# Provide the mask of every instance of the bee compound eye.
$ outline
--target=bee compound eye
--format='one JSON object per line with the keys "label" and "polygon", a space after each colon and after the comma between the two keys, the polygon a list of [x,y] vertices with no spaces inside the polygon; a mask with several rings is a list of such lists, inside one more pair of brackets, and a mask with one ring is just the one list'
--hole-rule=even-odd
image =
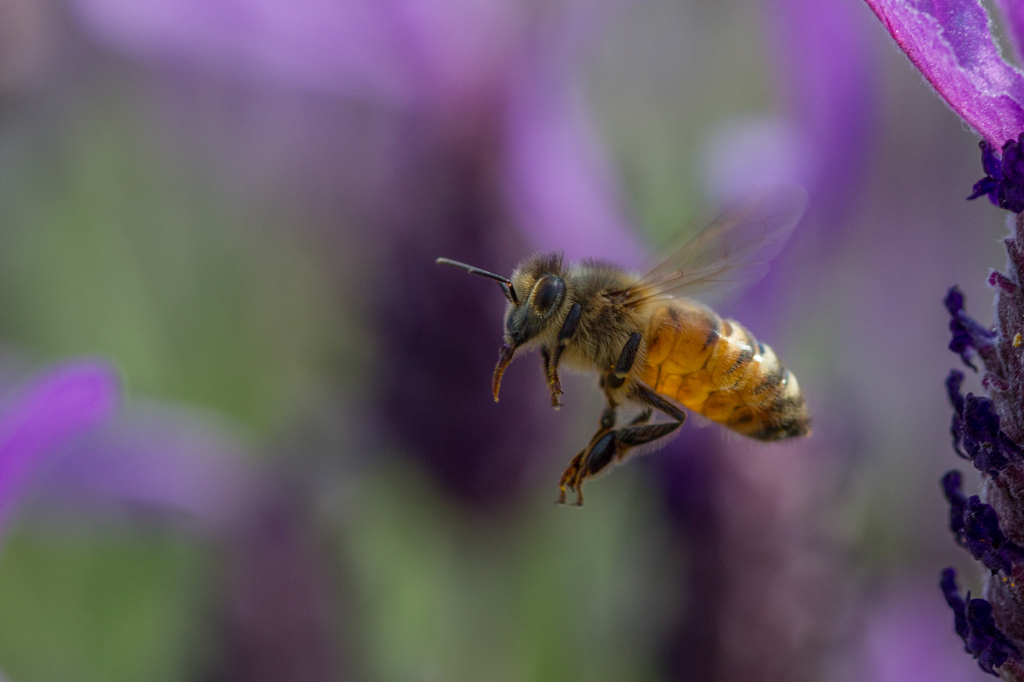
{"label": "bee compound eye", "polygon": [[536,285],[531,301],[531,306],[535,312],[543,315],[548,313],[552,308],[561,298],[565,291],[565,283],[561,278],[551,275],[542,278]]}

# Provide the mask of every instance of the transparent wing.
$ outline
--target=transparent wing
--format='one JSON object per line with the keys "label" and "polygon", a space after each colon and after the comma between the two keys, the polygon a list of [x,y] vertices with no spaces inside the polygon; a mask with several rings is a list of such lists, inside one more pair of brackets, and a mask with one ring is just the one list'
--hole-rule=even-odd
{"label": "transparent wing", "polygon": [[658,297],[689,295],[710,290],[722,291],[742,283],[752,283],[766,274],[770,260],[779,253],[804,211],[808,198],[806,190],[799,185],[785,184],[763,189],[728,208],[686,244],[670,253],[663,261],[652,269],[635,285],[625,292],[632,304]]}

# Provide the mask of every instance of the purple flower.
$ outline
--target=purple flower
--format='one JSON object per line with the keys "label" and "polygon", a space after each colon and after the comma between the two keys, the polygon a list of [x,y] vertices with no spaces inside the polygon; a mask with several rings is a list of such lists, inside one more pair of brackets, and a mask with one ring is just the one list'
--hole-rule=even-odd
{"label": "purple flower", "polygon": [[1024,551],[1015,543],[1007,539],[1000,528],[997,514],[991,506],[981,502],[978,496],[965,497],[960,490],[962,477],[959,471],[952,470],[943,476],[942,483],[943,491],[950,504],[950,529],[954,532],[957,542],[969,550],[974,558],[994,572],[1001,571],[1008,577],[1012,576],[1014,565],[1024,562]]}
{"label": "purple flower", "polygon": [[[209,646],[222,655],[204,677],[213,680],[340,680],[335,631],[330,604],[335,597],[326,558],[318,542],[314,505],[320,470],[311,473],[308,461],[297,463],[294,449],[307,456],[308,444],[299,449],[291,442],[288,462],[265,457],[261,465],[223,423],[196,410],[135,399],[131,408],[101,429],[93,429],[58,450],[66,455],[39,478],[38,493],[27,512],[66,513],[101,523],[108,518],[143,517],[216,540],[222,560],[222,588],[213,599],[219,635]],[[58,400],[48,399],[43,405],[85,406],[94,368],[87,365],[74,376],[60,375]],[[93,411],[99,417],[103,396],[99,385]],[[116,376],[110,377],[110,388],[118,398]],[[339,448],[331,447],[331,457],[336,461]],[[82,409],[82,422],[90,414]]]}
{"label": "purple flower", "polygon": [[948,397],[954,408],[951,426],[954,450],[962,457],[969,460],[981,471],[995,476],[1011,462],[1021,461],[1022,451],[1000,428],[1000,419],[994,408],[993,403],[989,398],[968,393],[965,398],[959,390],[965,376],[960,372],[952,369],[946,381]]}
{"label": "purple flower", "polygon": [[961,493],[962,475],[958,470],[951,470],[942,477],[941,483],[945,497],[950,504],[950,519],[949,526],[958,543],[962,544],[962,535],[964,528],[964,511],[968,499]]}
{"label": "purple flower", "polygon": [[[983,166],[987,176],[975,185],[971,199],[986,195],[996,204],[1014,212],[1024,211],[1024,161],[1020,146],[1024,129],[1024,74],[1003,59],[990,31],[990,20],[979,0],[948,0],[941,2],[922,0],[866,0],[903,51],[951,108],[982,137]],[[1019,11],[1010,12],[1015,36],[1019,36]]]}
{"label": "purple flower", "polygon": [[97,518],[108,510],[115,514],[123,514],[125,507],[183,521],[207,529],[230,533],[240,523],[246,523],[260,497],[263,483],[253,458],[225,426],[209,416],[169,404],[135,400],[116,422],[104,429],[81,440],[47,475],[39,492],[40,504],[49,509],[70,509],[73,514],[86,509]]}
{"label": "purple flower", "polygon": [[14,512],[36,475],[55,462],[57,456],[65,452],[68,445],[110,420],[121,406],[121,387],[116,371],[105,363],[89,360],[79,360],[60,365],[38,378],[11,400],[0,414],[0,534],[7,527]]}
{"label": "purple flower", "polygon": [[982,161],[986,176],[973,185],[973,192],[967,199],[972,200],[986,195],[993,204],[1016,213],[1024,212],[1024,157],[1021,147],[1024,142],[1024,133],[1016,140],[1007,141],[1003,146],[1001,158],[997,158],[993,148],[985,141],[979,142],[982,152]]}
{"label": "purple flower", "polygon": [[993,507],[981,502],[979,497],[975,495],[969,498],[964,509],[964,521],[963,540],[965,545],[974,557],[993,572],[1001,571],[1008,576],[1012,575],[1014,565],[1021,563],[1024,553],[1019,546],[1006,538],[1000,529],[998,517]]}
{"label": "purple flower", "polygon": [[948,348],[955,353],[959,354],[964,363],[976,371],[977,369],[970,360],[971,352],[988,353],[993,346],[992,341],[996,335],[994,331],[983,327],[964,312],[964,296],[958,287],[954,286],[948,290],[944,303],[952,318],[949,325],[952,337]]}
{"label": "purple flower", "polygon": [[78,440],[107,422],[114,416],[121,404],[121,390],[119,378],[115,370],[105,363],[92,360],[77,360],[52,368],[10,397],[0,413],[0,541],[4,537],[14,513],[42,472],[48,468]]}
{"label": "purple flower", "polygon": [[961,597],[955,581],[956,575],[954,568],[945,568],[941,575],[940,586],[948,605],[954,610],[954,629],[964,642],[966,651],[978,660],[978,664],[986,672],[996,676],[995,668],[1002,666],[1010,658],[1020,660],[1020,651],[1008,637],[996,626],[992,614],[992,605],[984,599],[971,599],[969,592],[966,598]]}

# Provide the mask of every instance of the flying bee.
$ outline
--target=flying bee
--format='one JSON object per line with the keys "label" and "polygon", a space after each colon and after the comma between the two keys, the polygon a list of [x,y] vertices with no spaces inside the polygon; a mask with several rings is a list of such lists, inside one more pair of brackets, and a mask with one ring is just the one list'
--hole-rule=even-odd
{"label": "flying bee", "polygon": [[[684,407],[745,436],[765,442],[807,435],[810,430],[808,410],[796,379],[770,349],[735,320],[725,319],[688,295],[759,278],[802,216],[808,193],[797,185],[783,185],[759,192],[732,207],[642,277],[607,262],[586,260],[566,265],[558,253],[535,255],[519,265],[509,278],[441,257],[437,261],[498,281],[507,299],[504,339],[491,385],[496,402],[503,373],[516,354],[539,347],[553,407],[559,407],[562,393],[558,370],[563,364],[576,371],[596,372],[607,403],[595,435],[570,461],[559,482],[559,503],[564,503],[567,489],[576,493],[576,505],[582,505],[582,483],[639,452],[658,447],[685,422]],[[617,410],[624,402],[639,406],[640,414],[623,426],[617,426]],[[652,423],[655,411],[669,420]]]}

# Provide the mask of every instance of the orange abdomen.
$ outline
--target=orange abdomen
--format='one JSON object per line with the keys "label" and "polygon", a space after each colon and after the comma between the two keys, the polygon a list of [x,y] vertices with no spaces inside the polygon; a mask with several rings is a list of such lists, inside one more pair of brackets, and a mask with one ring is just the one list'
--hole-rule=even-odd
{"label": "orange abdomen", "polygon": [[660,394],[678,402],[687,408],[746,436],[767,441],[805,435],[810,431],[809,417],[803,396],[796,379],[782,364],[769,347],[757,341],[747,329],[734,320],[724,320],[709,308],[688,299],[676,299],[653,313],[645,338],[647,349],[645,365],[639,379]]}

